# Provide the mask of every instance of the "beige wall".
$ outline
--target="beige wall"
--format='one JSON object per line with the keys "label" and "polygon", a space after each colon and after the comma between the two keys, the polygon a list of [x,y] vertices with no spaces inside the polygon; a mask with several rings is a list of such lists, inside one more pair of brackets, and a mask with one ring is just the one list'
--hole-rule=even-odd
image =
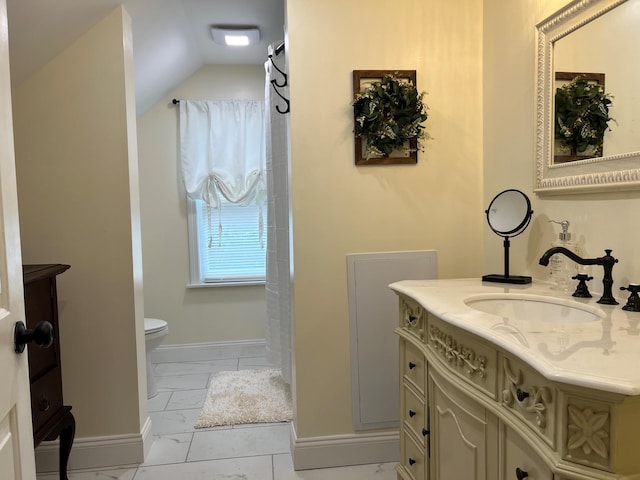
{"label": "beige wall", "polygon": [[176,88],[138,119],[138,141],[141,199],[145,309],[146,316],[166,319],[170,332],[164,344],[177,344],[257,339],[263,338],[266,313],[264,286],[189,288],[189,263],[186,196],[179,168],[178,145],[179,134],[178,127],[179,116],[178,107],[171,104],[171,98],[198,99],[264,99],[264,67],[260,65],[210,65],[202,68]]}
{"label": "beige wall", "polygon": [[13,96],[16,160],[23,258],[24,263],[68,263],[72,268],[58,278],[60,337],[65,403],[72,405],[77,424],[77,437],[84,437],[139,433],[146,418],[146,383],[144,357],[144,342],[139,225],[138,218],[134,110],[132,83],[131,25],[128,15],[119,7],[43,68],[14,89]]}
{"label": "beige wall", "polygon": [[[295,281],[293,292],[297,397],[297,433],[300,438],[352,432],[346,258],[348,253],[424,249],[436,249],[439,256],[439,273],[442,278],[480,276],[482,259],[482,112],[481,31],[482,1],[463,2],[406,0],[392,5],[385,1],[317,1],[289,0],[287,6],[291,92],[291,119],[293,234]],[[352,71],[356,69],[416,69],[419,90],[426,90],[431,113],[426,127],[433,137],[416,165],[354,167],[352,99]]]}
{"label": "beige wall", "polygon": [[[504,0],[485,0],[484,23],[484,201],[486,206],[494,195],[505,188],[520,188],[531,198],[535,212],[532,224],[526,232],[512,241],[511,256],[514,274],[525,273],[545,279],[547,270],[538,265],[538,259],[556,237],[558,226],[548,223],[549,219],[568,219],[575,239],[579,241],[586,255],[590,257],[602,256],[605,248],[613,248],[613,255],[620,260],[613,270],[615,294],[620,286],[638,282],[640,278],[640,252],[636,244],[640,228],[634,220],[634,214],[640,205],[640,192],[603,193],[540,197],[533,192],[535,139],[534,132],[534,87],[535,25],[569,2],[558,0],[537,0],[533,2],[512,2]],[[485,247],[484,262],[486,270],[496,270],[502,266],[501,240],[485,228]],[[590,290],[602,292],[602,270],[593,266]]]}

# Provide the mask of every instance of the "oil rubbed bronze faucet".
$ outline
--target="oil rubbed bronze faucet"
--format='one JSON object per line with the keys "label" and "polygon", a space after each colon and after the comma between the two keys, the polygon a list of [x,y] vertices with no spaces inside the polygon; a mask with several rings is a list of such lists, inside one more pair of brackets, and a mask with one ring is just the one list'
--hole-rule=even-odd
{"label": "oil rubbed bronze faucet", "polygon": [[539,265],[547,266],[552,255],[557,254],[562,254],[579,264],[584,265],[602,265],[604,270],[603,283],[603,295],[596,303],[610,305],[617,305],[618,303],[612,295],[612,286],[613,284],[612,271],[614,264],[619,261],[610,255],[613,250],[605,249],[606,255],[598,258],[586,259],[580,257],[565,247],[552,247],[543,254],[539,261]]}

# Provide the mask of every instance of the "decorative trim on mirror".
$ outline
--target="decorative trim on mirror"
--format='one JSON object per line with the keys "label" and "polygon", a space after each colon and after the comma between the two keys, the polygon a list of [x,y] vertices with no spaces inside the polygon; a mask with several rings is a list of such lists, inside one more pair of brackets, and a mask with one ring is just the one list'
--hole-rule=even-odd
{"label": "decorative trim on mirror", "polygon": [[536,174],[534,190],[538,195],[549,194],[584,193],[607,190],[630,190],[640,188],[640,151],[635,151],[559,164],[553,164],[554,130],[554,59],[553,51],[555,42],[630,0],[575,0],[538,24],[536,30]]}

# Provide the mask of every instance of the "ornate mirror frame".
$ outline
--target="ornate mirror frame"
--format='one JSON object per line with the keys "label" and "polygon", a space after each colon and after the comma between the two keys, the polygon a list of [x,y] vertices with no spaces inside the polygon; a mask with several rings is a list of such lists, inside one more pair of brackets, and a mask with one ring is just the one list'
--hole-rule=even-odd
{"label": "ornate mirror frame", "polygon": [[551,194],[589,193],[594,191],[615,190],[628,190],[640,188],[640,152],[638,151],[582,160],[569,163],[553,164],[554,130],[554,64],[553,51],[555,42],[626,2],[628,0],[575,0],[536,26],[536,176],[534,190],[538,195]]}

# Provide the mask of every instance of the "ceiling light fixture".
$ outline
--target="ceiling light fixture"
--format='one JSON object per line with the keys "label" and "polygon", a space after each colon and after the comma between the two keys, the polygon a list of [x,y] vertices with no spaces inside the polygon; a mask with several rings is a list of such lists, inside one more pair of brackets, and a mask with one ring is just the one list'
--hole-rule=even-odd
{"label": "ceiling light fixture", "polygon": [[258,27],[252,26],[211,26],[211,32],[214,42],[221,45],[230,46],[247,46],[257,44],[260,39],[260,32]]}

